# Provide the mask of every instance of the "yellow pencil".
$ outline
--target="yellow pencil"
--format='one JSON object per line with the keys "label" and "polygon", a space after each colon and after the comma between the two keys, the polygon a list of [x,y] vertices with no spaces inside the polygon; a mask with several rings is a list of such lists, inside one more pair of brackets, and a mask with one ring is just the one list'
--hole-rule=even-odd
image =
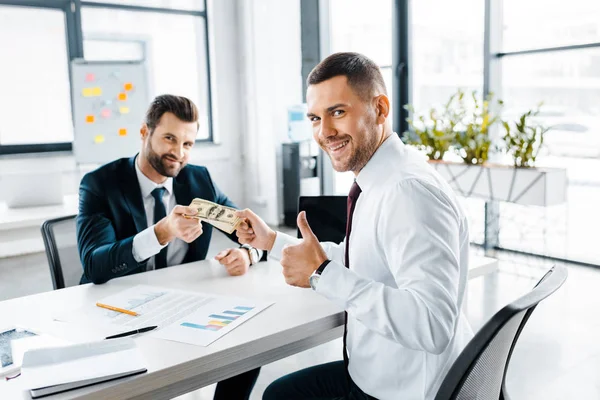
{"label": "yellow pencil", "polygon": [[96,303],[96,306],[114,311],[120,312],[123,313],[134,316],[138,316],[139,314],[133,311],[128,310],[112,306],[100,303]]}

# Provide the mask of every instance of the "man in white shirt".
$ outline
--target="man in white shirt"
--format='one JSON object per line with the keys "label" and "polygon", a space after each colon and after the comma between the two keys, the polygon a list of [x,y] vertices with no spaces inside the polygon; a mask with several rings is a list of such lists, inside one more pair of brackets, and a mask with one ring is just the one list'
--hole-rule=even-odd
{"label": "man in white shirt", "polygon": [[[187,206],[196,196],[222,205],[237,208],[229,198],[219,190],[205,167],[187,164],[194,145],[198,129],[198,110],[192,101],[181,96],[161,95],[154,99],[148,110],[140,131],[141,151],[135,156],[114,161],[86,174],[80,185],[79,210],[76,221],[79,252],[83,267],[82,283],[102,284],[114,278],[206,259],[212,232],[212,226],[184,216],[197,213],[194,208]],[[250,246],[239,247],[236,234],[226,234],[237,246],[220,252],[216,257],[230,275],[243,275],[262,255]],[[222,381],[217,385],[215,400],[248,399],[259,372],[259,368]]]}
{"label": "man in white shirt", "polygon": [[473,335],[461,308],[467,281],[469,240],[467,221],[451,188],[425,161],[419,153],[405,146],[392,130],[389,118],[390,104],[380,70],[370,59],[357,53],[337,53],[323,60],[309,75],[307,92],[308,116],[312,123],[315,140],[330,157],[334,170],[355,172],[355,180],[348,198],[348,220],[345,239],[341,244],[319,243],[308,225],[304,211],[298,215],[298,225],[304,238],[300,240],[272,230],[250,210],[237,211],[248,222],[237,231],[241,242],[269,251],[270,257],[280,259],[286,283],[296,286],[311,288],[347,311],[347,331],[344,335],[344,361],[315,366],[278,379],[266,389],[263,399],[433,399],[448,369]]}

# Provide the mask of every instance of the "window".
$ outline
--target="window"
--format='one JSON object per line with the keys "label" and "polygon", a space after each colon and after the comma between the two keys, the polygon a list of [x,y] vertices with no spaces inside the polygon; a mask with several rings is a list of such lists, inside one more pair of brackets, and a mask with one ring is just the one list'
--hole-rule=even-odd
{"label": "window", "polygon": [[[393,4],[392,0],[373,0],[367,6],[363,0],[330,0],[330,47],[331,53],[350,51],[364,54],[380,66],[390,100],[393,101],[392,94],[392,10]],[[347,195],[354,178],[354,174],[350,172],[334,172],[334,194]]]}
{"label": "window", "polygon": [[[568,200],[566,204],[546,208],[517,206],[513,204],[500,204],[500,247],[590,263],[600,263],[599,253],[591,250],[598,246],[588,227],[600,225],[600,177],[597,172],[600,168],[600,43],[589,44],[594,41],[600,42],[600,4],[594,0],[565,2],[520,1],[517,11],[514,2],[504,2],[503,51],[535,50],[541,46],[545,51],[502,54],[501,64],[502,97],[508,107],[504,117],[513,117],[544,102],[537,120],[552,128],[545,136],[545,146],[537,162],[538,166],[566,168],[569,182],[567,192]],[[525,25],[521,22],[534,9],[538,16]],[[560,48],[560,46],[586,45],[585,48]]]}
{"label": "window", "polygon": [[86,0],[91,3],[112,3],[116,5],[159,8],[172,9],[189,10],[204,11],[204,0]]}
{"label": "window", "polygon": [[[206,47],[204,19],[196,16],[188,15],[180,15],[128,10],[84,7],[81,12],[84,38],[84,55],[86,59],[101,59],[110,55],[129,52],[134,47],[128,59],[141,56],[146,62],[148,69],[150,98],[167,93],[188,97],[198,106],[200,117],[200,128],[197,139],[209,139],[208,89],[208,75],[206,69]],[[111,45],[106,45],[106,38],[110,38]],[[110,51],[116,45],[115,50]]]}
{"label": "window", "polygon": [[0,66],[0,154],[26,153],[44,151],[71,150],[74,134],[73,130],[69,63],[77,57],[92,61],[145,60],[148,70],[149,96],[168,93],[190,97],[198,106],[201,118],[197,140],[212,140],[209,69],[205,0],[92,0],[88,1],[46,0],[42,3],[38,0],[0,0],[0,45],[3,62]]}
{"label": "window", "polygon": [[0,6],[0,46],[3,62],[0,63],[0,146],[69,142],[73,140],[68,62],[64,11],[57,9],[40,9],[24,7]]}
{"label": "window", "polygon": [[449,2],[434,0],[411,1],[411,52],[412,62],[411,66],[412,84],[411,100],[416,110],[427,110],[433,106],[443,104],[460,88],[468,91],[477,90],[481,95],[483,80],[484,1],[479,0],[456,0]]}
{"label": "window", "polygon": [[595,42],[600,42],[600,25],[597,20],[600,13],[600,3],[596,0],[538,0],[516,1],[503,1],[503,51],[508,52],[528,49],[547,48],[570,45],[577,45]]}

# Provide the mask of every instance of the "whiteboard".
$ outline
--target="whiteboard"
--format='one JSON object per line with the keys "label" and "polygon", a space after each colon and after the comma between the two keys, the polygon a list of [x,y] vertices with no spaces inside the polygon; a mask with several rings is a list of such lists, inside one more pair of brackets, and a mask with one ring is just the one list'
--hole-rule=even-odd
{"label": "whiteboard", "polygon": [[72,64],[71,83],[73,103],[74,136],[73,149],[77,164],[103,164],[124,157],[130,157],[139,151],[141,144],[139,131],[149,104],[146,69],[144,62],[109,62],[74,60]]}

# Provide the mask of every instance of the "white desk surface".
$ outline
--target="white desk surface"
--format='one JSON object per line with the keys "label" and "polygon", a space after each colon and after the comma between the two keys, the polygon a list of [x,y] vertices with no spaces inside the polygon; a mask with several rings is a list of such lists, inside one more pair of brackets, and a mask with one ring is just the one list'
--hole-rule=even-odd
{"label": "white desk surface", "polygon": [[13,208],[9,208],[6,203],[0,203],[0,230],[6,230],[27,227],[40,227],[44,221],[51,219],[69,215],[77,214],[78,210],[78,194],[64,196],[64,204],[33,207]]}
{"label": "white desk surface", "polygon": [[[79,398],[91,399],[132,398],[168,399],[316,346],[341,336],[343,331],[343,311],[311,290],[292,287],[285,284],[279,263],[271,261],[260,263],[252,268],[245,276],[231,278],[216,261],[206,260],[175,267],[119,278],[102,285],[89,284],[0,302],[0,321],[19,325],[75,341],[100,339],[106,334],[71,324],[52,321],[52,316],[63,309],[76,308],[83,303],[89,303],[137,284],[144,284],[224,295],[231,295],[253,299],[274,301],[273,305],[207,347],[202,347],[152,338],[141,335],[135,339],[146,362],[148,373],[48,397],[49,400]],[[18,378],[9,382],[0,382],[0,398],[30,399],[28,392],[19,387]],[[492,271],[495,260],[475,258],[470,269],[469,279]]]}

